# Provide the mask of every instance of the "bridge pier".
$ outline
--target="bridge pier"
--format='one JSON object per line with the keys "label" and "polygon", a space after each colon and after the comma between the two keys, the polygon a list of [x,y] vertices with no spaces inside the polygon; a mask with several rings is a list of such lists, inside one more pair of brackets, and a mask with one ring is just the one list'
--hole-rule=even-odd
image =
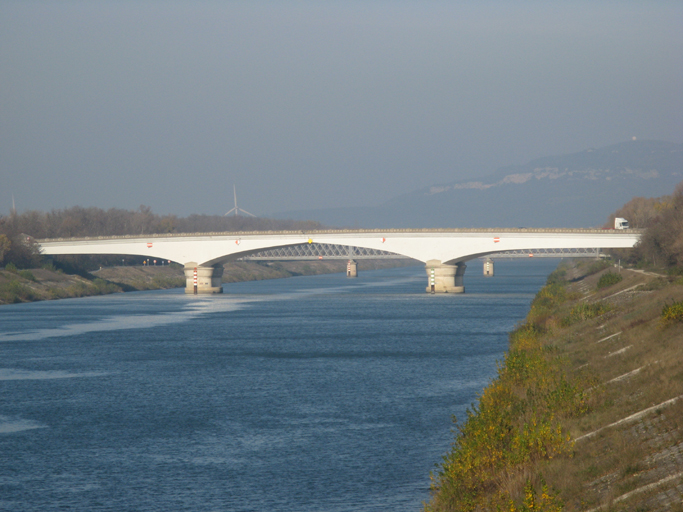
{"label": "bridge pier", "polygon": [[484,259],[483,268],[483,275],[486,277],[490,277],[494,276],[494,265],[493,261],[489,258]]}
{"label": "bridge pier", "polygon": [[186,283],[185,294],[195,294],[195,270],[196,272],[197,294],[214,294],[223,293],[222,284],[222,277],[224,270],[224,266],[220,265],[209,267],[198,266],[193,262],[185,264],[184,272],[186,277]]}
{"label": "bridge pier", "polygon": [[357,262],[353,260],[350,259],[347,264],[347,277],[353,278],[357,277],[358,273],[357,272]]}
{"label": "bridge pier", "polygon": [[465,289],[463,281],[463,277],[467,266],[463,263],[459,263],[452,265],[442,264],[440,260],[430,260],[426,262],[426,270],[428,278],[428,285],[426,289],[427,293],[464,293]]}

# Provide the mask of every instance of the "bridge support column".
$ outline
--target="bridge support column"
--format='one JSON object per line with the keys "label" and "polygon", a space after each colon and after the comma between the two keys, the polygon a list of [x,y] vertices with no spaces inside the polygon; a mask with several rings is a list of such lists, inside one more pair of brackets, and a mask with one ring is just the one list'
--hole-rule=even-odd
{"label": "bridge support column", "polygon": [[347,277],[353,278],[357,277],[357,262],[353,260],[349,260],[347,264]]}
{"label": "bridge support column", "polygon": [[483,268],[483,275],[486,277],[490,277],[494,276],[494,265],[493,261],[489,258],[484,259]]}
{"label": "bridge support column", "polygon": [[463,277],[467,266],[463,263],[458,263],[454,265],[443,264],[438,260],[430,260],[426,262],[426,270],[428,278],[428,285],[426,289],[427,293],[464,293],[465,289],[463,281]]}
{"label": "bridge support column", "polygon": [[185,294],[195,294],[195,271],[196,269],[197,294],[214,294],[223,293],[222,284],[222,276],[225,268],[221,265],[209,267],[198,266],[192,262],[185,264],[184,272],[186,277],[186,283]]}

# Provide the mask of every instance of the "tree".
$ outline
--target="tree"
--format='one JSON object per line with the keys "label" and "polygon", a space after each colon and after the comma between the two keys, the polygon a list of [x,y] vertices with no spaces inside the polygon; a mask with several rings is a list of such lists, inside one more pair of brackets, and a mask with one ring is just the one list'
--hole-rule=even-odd
{"label": "tree", "polygon": [[10,249],[12,244],[11,243],[10,239],[4,234],[0,234],[0,263],[2,263],[4,258],[4,255],[9,252]]}

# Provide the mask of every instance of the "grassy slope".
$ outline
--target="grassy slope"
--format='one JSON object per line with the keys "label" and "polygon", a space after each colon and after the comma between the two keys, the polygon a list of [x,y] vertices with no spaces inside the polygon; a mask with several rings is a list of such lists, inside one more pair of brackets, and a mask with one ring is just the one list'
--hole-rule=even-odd
{"label": "grassy slope", "polygon": [[666,402],[683,394],[683,322],[662,322],[662,308],[668,303],[683,301],[683,283],[623,269],[621,282],[597,289],[599,279],[608,269],[588,276],[589,261],[565,269],[566,282],[543,288],[534,302],[526,324],[511,335],[511,346],[497,378],[485,389],[466,422],[459,425],[453,451],[446,456],[440,474],[434,475],[434,496],[426,510],[680,510],[683,493],[683,400]]}
{"label": "grassy slope", "polygon": [[[185,278],[182,268],[165,266],[131,267],[106,267],[91,274],[77,275],[70,275],[46,269],[35,269],[11,272],[6,270],[0,270],[0,304],[46,300],[71,297],[77,297],[138,290],[165,289],[185,286]],[[222,282],[235,282],[283,278],[301,275],[311,275],[346,272],[346,260],[324,260],[322,261],[298,261],[265,263],[245,262],[233,262],[226,264]],[[359,271],[396,267],[416,264],[414,260],[362,260],[359,264]]]}
{"label": "grassy slope", "polygon": [[6,304],[74,297],[97,295],[123,291],[120,287],[101,279],[95,278],[88,278],[77,275],[69,275],[46,269],[31,269],[12,272],[5,270],[0,270],[0,304]]}

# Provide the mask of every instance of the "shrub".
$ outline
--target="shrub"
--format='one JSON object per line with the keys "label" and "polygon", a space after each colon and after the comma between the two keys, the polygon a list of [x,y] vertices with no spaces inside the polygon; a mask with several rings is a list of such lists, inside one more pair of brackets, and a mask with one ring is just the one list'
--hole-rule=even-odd
{"label": "shrub", "polygon": [[614,285],[622,281],[624,277],[619,273],[609,271],[603,274],[599,279],[597,284],[597,288],[599,289]]}
{"label": "shrub", "polygon": [[32,281],[36,281],[35,277],[31,271],[27,270],[22,270],[17,272],[19,276],[27,280]]}
{"label": "shrub", "polygon": [[95,278],[92,283],[93,287],[96,289],[96,293],[103,294],[115,293],[121,291],[119,287],[112,283],[100,278]]}
{"label": "shrub", "polygon": [[32,300],[36,297],[34,293],[29,287],[22,285],[18,280],[12,280],[2,284],[0,284],[0,301],[6,303],[15,303]]}
{"label": "shrub", "polygon": [[547,285],[556,284],[562,284],[566,283],[566,270],[564,269],[558,268],[549,275],[546,282]]}
{"label": "shrub", "polygon": [[608,305],[600,303],[595,303],[591,304],[587,303],[581,303],[572,308],[568,316],[563,318],[561,322],[562,326],[566,327],[578,322],[584,321],[601,315],[605,313],[610,309]]}
{"label": "shrub", "polygon": [[90,295],[88,288],[90,288],[81,282],[78,282],[73,284],[66,288],[66,292],[67,296],[72,297],[82,297]]}
{"label": "shrub", "polygon": [[677,302],[674,301],[672,304],[667,304],[662,308],[661,318],[663,322],[668,323],[679,322],[683,322],[683,301]]}
{"label": "shrub", "polygon": [[673,276],[683,276],[683,266],[677,266],[667,269],[667,274]]}
{"label": "shrub", "polygon": [[16,272],[17,270],[17,268],[15,264],[11,262],[5,266],[5,270],[12,272]]}
{"label": "shrub", "polygon": [[530,322],[539,325],[545,325],[552,311],[559,305],[567,300],[567,293],[564,284],[563,277],[559,276],[553,276],[554,272],[548,279],[548,284],[541,289],[533,300],[528,317]]}
{"label": "shrub", "polygon": [[62,289],[58,287],[49,287],[47,290],[48,298],[53,299],[57,299],[65,297],[67,295],[65,291]]}

